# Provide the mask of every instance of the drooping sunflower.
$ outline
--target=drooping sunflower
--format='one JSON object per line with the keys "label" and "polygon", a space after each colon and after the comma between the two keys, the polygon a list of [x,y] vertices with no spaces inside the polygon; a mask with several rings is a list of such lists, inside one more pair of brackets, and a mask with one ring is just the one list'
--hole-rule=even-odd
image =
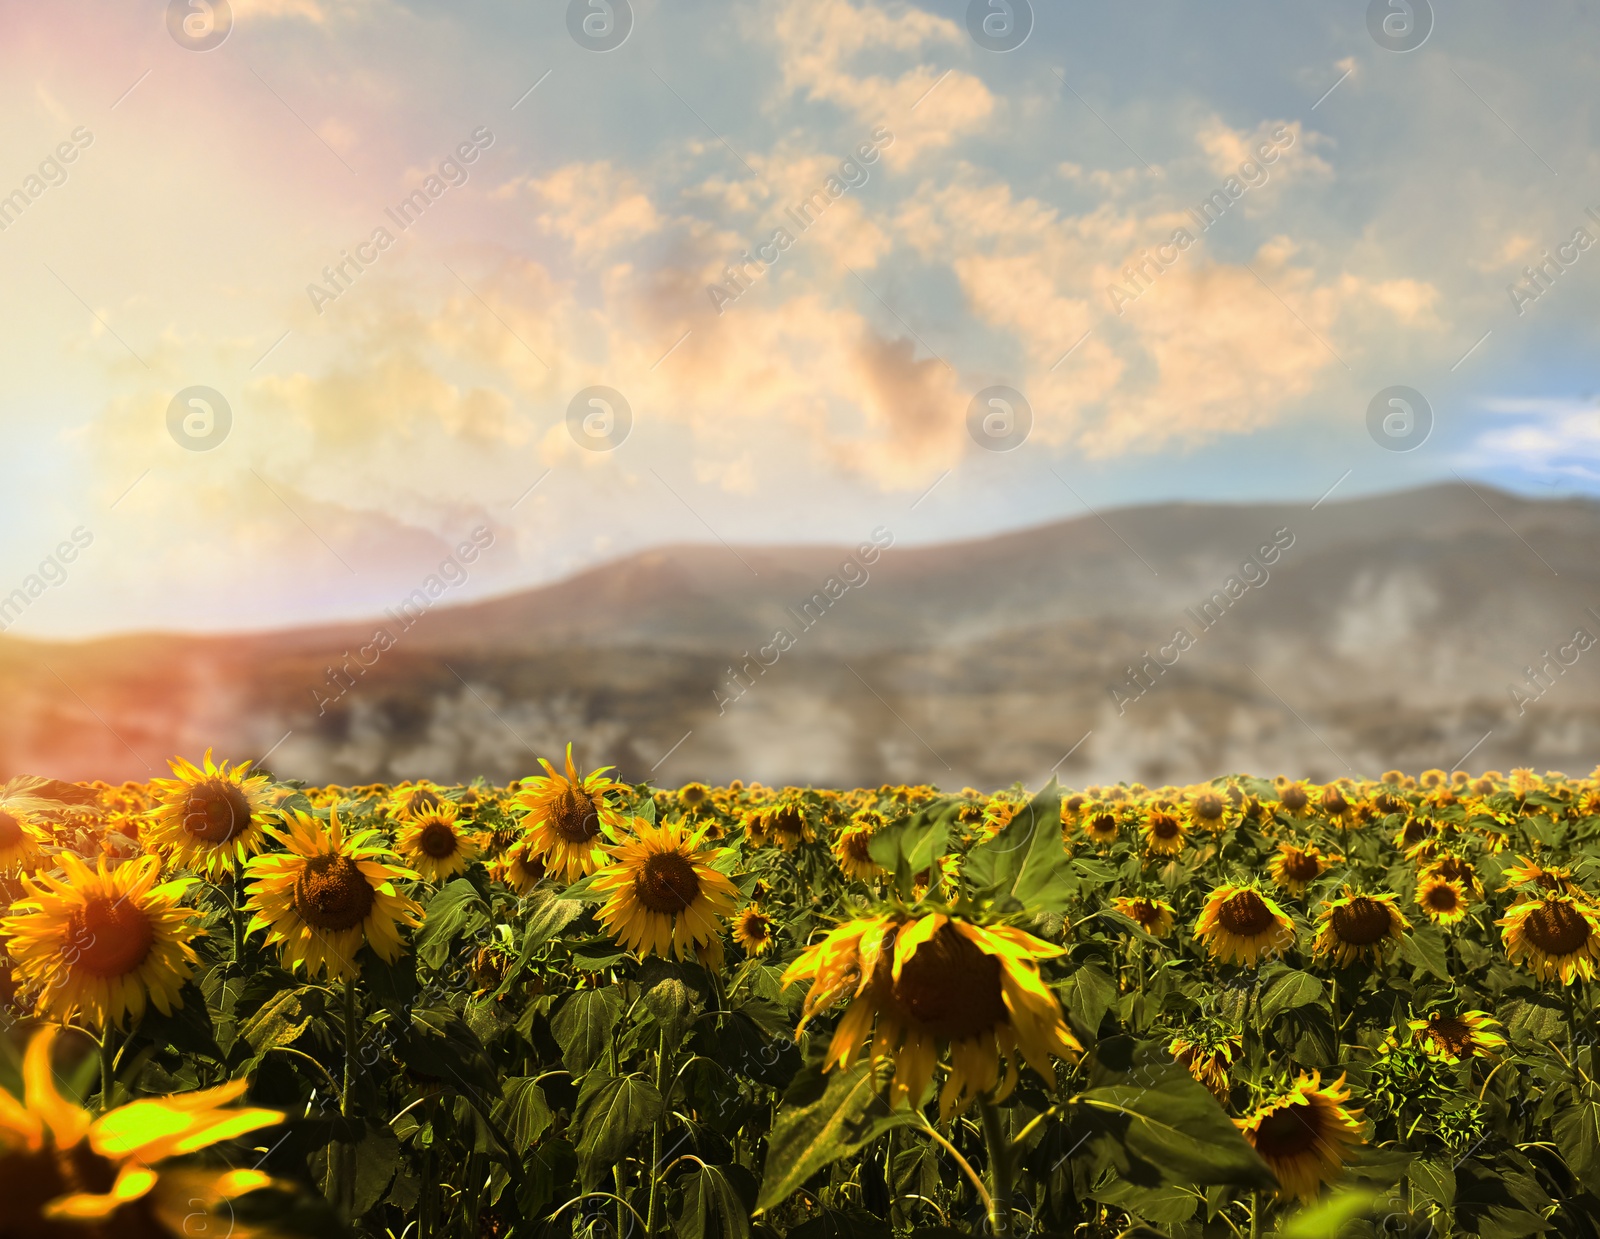
{"label": "drooping sunflower", "polygon": [[248,897],[245,907],[254,913],[247,931],[267,930],[266,945],[279,945],[285,968],[304,968],[309,975],[353,981],[360,975],[356,955],[367,944],[384,961],[393,963],[404,950],[399,927],[422,924],[421,905],[396,889],[396,881],[416,879],[416,874],[394,863],[397,858],[374,828],[348,833],[331,807],[327,824],[298,810],[286,816],[284,829],[268,831],[287,851],[256,856],[247,864]]}
{"label": "drooping sunflower", "polygon": [[612,767],[602,767],[580,777],[574,764],[570,743],[566,751],[564,774],[557,772],[546,759],[539,759],[547,774],[528,778],[516,802],[527,811],[523,820],[532,847],[543,859],[547,869],[570,883],[596,870],[604,861],[602,833],[614,829],[622,820],[622,811],[607,800],[609,793],[627,791],[627,786],[605,776]]}
{"label": "drooping sunflower", "polygon": [[1517,859],[1518,864],[1508,867],[1503,873],[1504,881],[1499,890],[1504,891],[1529,884],[1537,887],[1539,892],[1553,892],[1583,897],[1584,893],[1574,879],[1571,868],[1551,865],[1543,865],[1528,857],[1519,855]]}
{"label": "drooping sunflower", "polygon": [[1320,1072],[1301,1076],[1288,1091],[1265,1102],[1246,1118],[1234,1120],[1245,1138],[1277,1176],[1281,1195],[1311,1201],[1323,1185],[1339,1175],[1351,1151],[1365,1141],[1363,1110],[1346,1106],[1350,1096],[1343,1077],[1325,1088],[1320,1086]]}
{"label": "drooping sunflower", "polygon": [[684,960],[696,952],[709,966],[720,967],[723,958],[719,920],[732,912],[739,894],[731,880],[712,866],[719,856],[715,849],[703,846],[704,830],[686,828],[681,822],[652,825],[641,819],[632,819],[633,834],[620,843],[605,847],[609,860],[592,881],[593,890],[610,894],[598,915],[615,940],[641,956],[650,953]]}
{"label": "drooping sunflower", "polygon": [[1146,851],[1154,855],[1175,856],[1182,852],[1187,842],[1187,831],[1183,822],[1176,814],[1159,809],[1152,809],[1146,814],[1142,829]]}
{"label": "drooping sunflower", "polygon": [[1254,886],[1228,883],[1219,887],[1210,894],[1195,928],[1196,936],[1202,938],[1214,960],[1253,966],[1263,955],[1282,954],[1295,940],[1294,924],[1278,905]]}
{"label": "drooping sunflower", "polygon": [[1418,883],[1416,901],[1433,923],[1439,925],[1452,925],[1464,919],[1470,904],[1470,897],[1465,887],[1458,882],[1439,876],[1427,876]]}
{"label": "drooping sunflower", "polygon": [[1493,1058],[1507,1040],[1494,1030],[1500,1027],[1499,1023],[1485,1012],[1475,1010],[1453,1015],[1435,1011],[1426,1017],[1408,1021],[1414,1040],[1421,1043],[1431,1054],[1453,1064],[1464,1058],[1480,1057]]}
{"label": "drooping sunflower", "polygon": [[1381,967],[1385,949],[1396,942],[1411,925],[1395,904],[1396,896],[1392,894],[1373,895],[1359,894],[1347,887],[1342,897],[1325,901],[1313,947],[1313,954],[1330,958],[1335,965],[1342,967],[1364,958]]}
{"label": "drooping sunflower", "polygon": [[200,767],[180,757],[169,761],[175,778],[150,781],[159,798],[144,840],[166,854],[174,865],[213,878],[260,851],[266,841],[263,828],[272,815],[273,795],[266,775],[248,775],[249,761],[229,769],[229,762],[215,763],[209,748]]}
{"label": "drooping sunflower", "polygon": [[733,918],[732,929],[734,941],[751,957],[759,956],[772,949],[775,939],[773,918],[752,903]]}
{"label": "drooping sunflower", "polygon": [[1571,895],[1553,892],[1512,906],[1504,917],[1494,922],[1503,929],[1503,943],[1512,962],[1524,962],[1541,980],[1561,980],[1563,985],[1570,985],[1576,977],[1591,981],[1595,975],[1595,960],[1600,957],[1600,917],[1592,907]]}
{"label": "drooping sunflower", "polygon": [[986,1093],[1002,1100],[1016,1084],[1018,1053],[1052,1089],[1055,1079],[1052,1057],[1071,1059],[1081,1051],[1055,997],[1039,975],[1038,962],[1066,951],[1006,925],[986,926],[936,911],[917,917],[897,912],[854,919],[834,929],[822,942],[810,946],[784,973],[783,984],[810,979],[800,1027],[847,995],[852,999],[832,1037],[824,1069],[849,1068],[866,1051],[873,1065],[893,1063],[892,1105],[921,1104],[947,1045],[950,1053],[949,1073],[939,1097],[941,1115],[947,1118]]}
{"label": "drooping sunflower", "polygon": [[1112,899],[1112,906],[1115,911],[1135,921],[1144,931],[1157,938],[1167,938],[1172,932],[1175,920],[1175,911],[1167,901],[1145,896],[1117,897]]}
{"label": "drooping sunflower", "polygon": [[25,813],[0,808],[0,877],[33,871],[43,859],[43,849],[49,842],[49,834]]}
{"label": "drooping sunflower", "polygon": [[1235,1034],[1210,1035],[1203,1030],[1184,1037],[1175,1038],[1170,1044],[1169,1049],[1175,1059],[1184,1065],[1194,1079],[1206,1087],[1221,1104],[1226,1105],[1231,1091],[1231,1067],[1236,1057],[1243,1050],[1243,1037]]}
{"label": "drooping sunflower", "polygon": [[748,839],[756,846],[775,845],[785,852],[793,851],[799,844],[813,841],[816,837],[802,802],[786,797],[774,803],[752,810],[744,817]]}
{"label": "drooping sunflower", "polygon": [[1284,842],[1279,844],[1278,852],[1269,866],[1269,873],[1275,884],[1295,897],[1302,896],[1311,883],[1328,871],[1330,866],[1343,858],[1333,855],[1324,855],[1316,845],[1299,846]]}
{"label": "drooping sunflower", "polygon": [[[95,1118],[59,1093],[53,1076],[50,1052],[60,1029],[50,1025],[35,1031],[24,1056],[22,1097],[0,1088],[0,1233],[15,1239],[158,1239],[193,1235],[195,1223],[234,1212],[226,1202],[273,1184],[271,1177],[257,1170],[219,1170],[163,1163],[284,1121],[279,1111],[231,1106],[248,1088],[244,1080],[209,1090],[137,1100]],[[235,1221],[230,1232],[239,1239],[265,1239],[266,1231]]]}
{"label": "drooping sunflower", "polygon": [[489,865],[489,872],[492,879],[503,883],[519,895],[529,894],[545,876],[546,871],[543,859],[526,839],[521,839],[511,845]]}
{"label": "drooping sunflower", "polygon": [[834,841],[831,849],[840,868],[846,877],[862,881],[869,881],[883,874],[884,870],[871,858],[869,848],[871,840],[883,823],[882,815],[872,810],[862,810],[856,814]]}
{"label": "drooping sunflower", "polygon": [[201,932],[193,923],[198,912],[178,902],[192,880],[180,879],[158,885],[160,859],[150,854],[109,869],[103,857],[95,870],[71,852],[60,854],[62,876],[41,873],[19,879],[27,897],[17,900],[0,926],[21,977],[36,993],[41,1012],[64,1023],[81,1016],[94,1027],[121,1026],[129,1014],[137,1021],[151,1003],[164,1015],[183,1004],[179,993],[196,968],[197,956],[189,942]]}
{"label": "drooping sunflower", "polygon": [[470,862],[482,851],[484,841],[479,833],[465,829],[458,819],[458,806],[445,799],[435,808],[421,810],[403,820],[396,837],[396,849],[427,882],[439,883],[465,871]]}

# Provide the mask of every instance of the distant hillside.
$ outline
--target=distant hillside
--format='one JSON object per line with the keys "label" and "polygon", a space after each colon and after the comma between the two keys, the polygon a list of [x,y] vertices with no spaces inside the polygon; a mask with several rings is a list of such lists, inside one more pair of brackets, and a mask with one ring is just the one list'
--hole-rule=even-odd
{"label": "distant hillside", "polygon": [[925,780],[949,786],[1039,782],[1056,766],[1066,780],[1188,781],[1239,768],[1330,776],[1400,767],[1520,765],[1585,773],[1600,761],[1600,648],[1587,649],[1600,627],[1600,505],[1584,501],[1541,502],[1453,485],[1341,503],[1144,506],[965,543],[885,550],[869,565],[857,548],[676,546],[637,554],[546,587],[472,605],[430,610],[407,629],[388,616],[367,623],[208,639],[154,634],[57,645],[0,637],[0,773],[144,779],[175,753],[260,757],[279,775],[346,782],[407,776],[510,778],[574,740],[585,761],[615,763],[627,779],[845,783]]}

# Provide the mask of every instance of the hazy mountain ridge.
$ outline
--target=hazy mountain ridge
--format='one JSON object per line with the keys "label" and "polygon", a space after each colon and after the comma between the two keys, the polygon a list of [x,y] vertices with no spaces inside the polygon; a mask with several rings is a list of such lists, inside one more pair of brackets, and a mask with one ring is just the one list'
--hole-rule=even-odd
{"label": "hazy mountain ridge", "polygon": [[[1234,768],[1331,775],[1455,763],[1475,745],[1469,764],[1589,770],[1600,758],[1599,650],[1581,651],[1520,714],[1509,690],[1581,628],[1600,635],[1600,506],[1583,500],[1538,501],[1450,485],[1341,503],[1138,507],[953,545],[889,548],[825,609],[819,601],[852,548],[665,546],[506,598],[433,610],[403,632],[391,618],[243,636],[129,636],[75,644],[0,639],[0,773],[148,778],[175,752],[259,757],[281,775],[347,781],[408,776],[511,778],[574,738],[586,760],[618,763],[624,776],[674,782],[694,777],[849,783],[921,778],[947,785],[1039,782],[1054,765],[1069,781],[1127,778],[1193,780]],[[390,648],[373,646],[378,627],[391,631]]]}

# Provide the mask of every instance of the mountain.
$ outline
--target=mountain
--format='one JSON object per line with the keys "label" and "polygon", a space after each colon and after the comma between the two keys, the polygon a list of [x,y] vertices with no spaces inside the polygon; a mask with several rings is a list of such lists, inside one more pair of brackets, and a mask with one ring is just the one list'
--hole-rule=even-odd
{"label": "mountain", "polygon": [[1190,782],[1237,769],[1331,777],[1400,768],[1533,766],[1586,774],[1600,758],[1600,503],[1530,500],[1479,487],[1448,485],[1342,502],[1134,507],[964,543],[904,548],[882,529],[877,547],[664,546],[543,587],[472,605],[433,607],[421,592],[405,616],[244,636],[131,635],[70,644],[0,638],[0,772],[118,780],[162,773],[171,754],[260,758],[279,776],[346,783],[409,777],[510,779],[574,741],[581,762],[616,764],[623,778],[868,785],[897,780],[994,787],[1018,780]]}

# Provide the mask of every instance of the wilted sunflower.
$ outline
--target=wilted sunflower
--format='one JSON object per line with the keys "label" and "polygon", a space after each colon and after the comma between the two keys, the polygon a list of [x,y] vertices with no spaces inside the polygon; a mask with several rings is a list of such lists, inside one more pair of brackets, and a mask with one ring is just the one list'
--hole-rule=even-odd
{"label": "wilted sunflower", "polygon": [[689,830],[680,822],[653,826],[641,819],[632,819],[633,834],[605,850],[610,859],[593,880],[593,890],[610,894],[598,915],[615,940],[641,956],[651,953],[685,959],[697,952],[709,966],[720,967],[722,956],[719,920],[733,911],[739,893],[729,878],[712,866],[718,855],[715,849],[703,847],[704,830]]}
{"label": "wilted sunflower", "polygon": [[1346,1107],[1350,1095],[1343,1078],[1324,1088],[1320,1086],[1320,1072],[1301,1076],[1288,1091],[1264,1103],[1246,1118],[1234,1120],[1244,1136],[1277,1177],[1281,1195],[1308,1201],[1315,1197],[1323,1184],[1337,1178],[1351,1150],[1364,1142],[1363,1110]]}
{"label": "wilted sunflower", "polygon": [[1347,886],[1343,897],[1325,901],[1313,947],[1313,954],[1330,957],[1335,965],[1342,967],[1364,958],[1381,967],[1384,950],[1390,943],[1397,943],[1410,924],[1395,905],[1396,896],[1392,894],[1373,895],[1358,894]]}
{"label": "wilted sunflower", "polygon": [[732,929],[734,941],[751,957],[759,956],[770,950],[775,940],[773,919],[753,903],[733,918]]}
{"label": "wilted sunflower", "polygon": [[303,966],[309,975],[353,981],[360,975],[356,955],[365,943],[384,961],[393,963],[403,951],[399,925],[419,926],[423,921],[420,904],[396,891],[395,881],[417,878],[416,874],[391,862],[397,859],[374,828],[348,834],[332,808],[327,825],[301,811],[292,811],[285,821],[285,829],[268,831],[288,852],[263,854],[252,859],[247,868],[250,894],[245,906],[254,913],[247,932],[267,929],[266,945],[280,944],[284,966],[292,970]]}
{"label": "wilted sunflower", "polygon": [[0,808],[0,877],[32,871],[43,859],[43,849],[49,841],[49,835],[26,814]]}
{"label": "wilted sunflower", "polygon": [[1222,834],[1237,816],[1224,795],[1213,788],[1204,788],[1193,793],[1189,798],[1186,807],[1190,826],[1214,834]]}
{"label": "wilted sunflower", "polygon": [[1450,1063],[1473,1057],[1494,1057],[1497,1050],[1505,1046],[1505,1038],[1493,1030],[1501,1026],[1484,1011],[1469,1011],[1458,1015],[1447,1015],[1435,1011],[1427,1017],[1408,1021],[1414,1040],[1423,1044],[1428,1052]]}
{"label": "wilted sunflower", "polygon": [[856,814],[834,841],[831,849],[843,873],[849,878],[864,881],[869,881],[883,874],[884,870],[871,858],[869,847],[872,838],[883,822],[882,816],[871,810],[862,810]]}
{"label": "wilted sunflower", "polygon": [[523,839],[514,843],[489,865],[489,872],[492,879],[503,883],[519,895],[525,895],[531,892],[544,877],[546,872],[543,859],[533,848],[529,840]]}
{"label": "wilted sunflower", "polygon": [[1111,902],[1114,910],[1139,924],[1144,931],[1157,938],[1169,937],[1173,929],[1175,917],[1174,909],[1166,901],[1146,896],[1114,897]]}
{"label": "wilted sunflower", "polygon": [[208,748],[201,767],[179,757],[169,763],[176,778],[151,780],[159,800],[144,840],[166,854],[174,865],[215,878],[234,864],[259,852],[265,843],[263,828],[274,800],[265,775],[248,775],[249,761],[230,769],[228,761],[216,765]]}
{"label": "wilted sunflower", "polygon": [[[283,1115],[273,1109],[227,1108],[248,1088],[245,1080],[209,1090],[136,1100],[96,1118],[60,1095],[53,1076],[50,1052],[60,1029],[49,1025],[37,1031],[28,1044],[23,1066],[24,1097],[0,1088],[0,1233],[11,1239],[153,1239],[189,1235],[220,1206],[231,1215],[230,1200],[273,1184],[271,1177],[256,1170],[214,1170],[191,1165],[160,1164],[283,1121]],[[230,1231],[240,1239],[266,1236],[262,1230],[235,1222]]]}
{"label": "wilted sunflower", "polygon": [[1146,815],[1143,830],[1145,848],[1150,854],[1172,856],[1182,853],[1187,841],[1187,831],[1181,819],[1174,814],[1160,809],[1151,809]]}
{"label": "wilted sunflower", "polygon": [[831,931],[823,941],[807,948],[784,973],[783,984],[811,979],[800,1027],[847,995],[852,998],[832,1037],[824,1069],[849,1068],[868,1049],[874,1069],[883,1061],[893,1063],[892,1105],[920,1104],[937,1070],[943,1044],[950,1048],[949,1074],[940,1094],[940,1112],[945,1119],[985,1093],[1002,1100],[1015,1086],[1017,1053],[1053,1088],[1055,1079],[1052,1057],[1072,1058],[1082,1049],[1067,1026],[1056,998],[1038,974],[1038,960],[1062,955],[1065,950],[1004,925],[984,926],[938,912],[914,918],[892,912],[853,920]]}
{"label": "wilted sunflower", "polygon": [[1297,898],[1303,895],[1310,884],[1329,870],[1330,864],[1339,861],[1342,857],[1324,855],[1314,844],[1303,847],[1285,842],[1279,844],[1278,853],[1269,866],[1269,872],[1275,884]]}
{"label": "wilted sunflower", "polygon": [[482,849],[483,841],[478,833],[464,829],[458,821],[458,807],[446,799],[435,808],[421,810],[403,820],[396,837],[396,849],[427,882],[438,883],[463,872]]}
{"label": "wilted sunflower", "polygon": [[1465,918],[1471,899],[1465,887],[1460,883],[1441,876],[1426,876],[1418,883],[1416,901],[1433,923],[1440,925],[1451,925]]}
{"label": "wilted sunflower", "polygon": [[61,853],[62,877],[43,873],[19,879],[27,897],[17,900],[0,926],[22,979],[37,992],[41,1012],[65,1024],[81,1014],[93,1027],[121,1026],[126,1015],[141,1019],[149,1002],[165,1015],[183,1004],[179,993],[196,968],[197,956],[189,943],[200,931],[192,925],[197,910],[178,903],[191,878],[159,884],[160,858],[149,854],[109,870],[103,858],[93,871],[73,853]]}
{"label": "wilted sunflower", "polygon": [[607,793],[627,791],[627,786],[605,776],[612,767],[602,767],[580,777],[573,762],[571,744],[567,745],[564,774],[558,773],[546,759],[539,759],[547,774],[528,779],[516,802],[526,810],[524,822],[531,845],[543,859],[547,869],[570,883],[596,870],[604,861],[602,832],[616,827],[623,820],[621,811],[607,802]]}
{"label": "wilted sunflower", "polygon": [[1196,937],[1203,938],[1213,959],[1253,966],[1263,955],[1280,954],[1294,943],[1294,923],[1274,901],[1268,898],[1252,885],[1230,884],[1222,885],[1210,894],[1195,928]]}
{"label": "wilted sunflower", "polygon": [[1210,1091],[1220,1104],[1227,1105],[1231,1088],[1230,1070],[1235,1058],[1243,1050],[1243,1038],[1239,1035],[1209,1035],[1204,1032],[1198,1032],[1186,1037],[1175,1038],[1168,1048],[1176,1060],[1184,1065],[1194,1079]]}
{"label": "wilted sunflower", "polygon": [[1496,924],[1503,927],[1503,943],[1512,962],[1524,962],[1541,980],[1559,980],[1569,986],[1576,977],[1591,981],[1595,975],[1595,960],[1600,957],[1600,918],[1589,905],[1568,894],[1547,891],[1542,897],[1514,905]]}

